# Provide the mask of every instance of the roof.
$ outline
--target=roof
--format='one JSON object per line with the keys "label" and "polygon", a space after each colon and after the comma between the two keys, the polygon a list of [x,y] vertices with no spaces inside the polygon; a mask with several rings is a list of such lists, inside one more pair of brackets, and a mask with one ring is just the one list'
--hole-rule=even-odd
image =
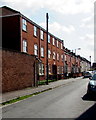
{"label": "roof", "polygon": [[15,13],[20,13],[20,12],[15,10],[11,8],[6,6],[2,6],[1,8],[4,8],[9,10]]}

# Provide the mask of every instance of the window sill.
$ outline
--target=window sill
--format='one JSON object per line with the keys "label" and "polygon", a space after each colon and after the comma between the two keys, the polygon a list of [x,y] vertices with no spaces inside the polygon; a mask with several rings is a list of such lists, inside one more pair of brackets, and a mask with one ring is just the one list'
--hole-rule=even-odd
{"label": "window sill", "polygon": [[36,39],[38,37],[34,35],[33,35]]}
{"label": "window sill", "polygon": [[43,41],[44,41],[44,39],[40,39]]}
{"label": "window sill", "polygon": [[37,55],[33,54],[37,57],[39,56]]}
{"label": "window sill", "polygon": [[44,74],[39,74],[39,76],[44,76]]}
{"label": "window sill", "polygon": [[27,30],[23,30],[22,28],[22,31],[27,33]]}
{"label": "window sill", "polygon": [[55,61],[57,59],[52,59]]}
{"label": "window sill", "polygon": [[41,56],[41,58],[44,58],[44,56]]}

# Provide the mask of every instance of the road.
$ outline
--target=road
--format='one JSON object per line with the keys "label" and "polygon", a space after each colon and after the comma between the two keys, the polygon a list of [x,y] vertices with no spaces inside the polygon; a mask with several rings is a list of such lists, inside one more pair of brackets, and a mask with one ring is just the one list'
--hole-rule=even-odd
{"label": "road", "polygon": [[11,105],[7,106],[2,109],[3,114],[3,118],[78,118],[77,120],[79,120],[79,118],[85,117],[91,117],[95,116],[96,112],[96,104],[94,99],[89,99],[86,93],[87,86],[89,79],[80,79],[73,82],[72,82],[57,88],[51,90],[40,94],[27,99]]}

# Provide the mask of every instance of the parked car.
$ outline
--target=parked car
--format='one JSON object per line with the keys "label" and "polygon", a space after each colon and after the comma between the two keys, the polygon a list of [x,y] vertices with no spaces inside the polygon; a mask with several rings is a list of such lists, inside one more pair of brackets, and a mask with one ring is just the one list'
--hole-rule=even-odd
{"label": "parked car", "polygon": [[95,75],[91,75],[93,76],[89,78],[90,80],[88,84],[87,91],[88,94],[94,94],[95,93],[96,95],[96,74],[93,74]]}
{"label": "parked car", "polygon": [[94,70],[93,69],[92,74],[96,74],[96,70]]}
{"label": "parked car", "polygon": [[82,77],[87,78],[88,78],[92,76],[93,75],[89,72],[84,72],[84,76]]}

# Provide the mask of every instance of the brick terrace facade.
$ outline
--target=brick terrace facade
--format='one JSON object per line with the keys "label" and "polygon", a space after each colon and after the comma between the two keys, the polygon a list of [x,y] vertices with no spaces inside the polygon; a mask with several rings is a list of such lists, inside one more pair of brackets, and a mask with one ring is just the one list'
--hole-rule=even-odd
{"label": "brick terrace facade", "polygon": [[[46,30],[41,27],[23,15],[19,12],[5,6],[1,8],[2,10],[2,23],[3,33],[2,38],[3,36],[2,46],[9,49],[16,50],[21,52],[25,52],[31,55],[36,55],[42,62],[39,66],[39,76],[40,80],[46,79],[46,42]],[[84,60],[79,56],[77,56],[72,52],[71,51],[64,47],[63,40],[61,40],[55,36],[50,33],[49,32],[48,39],[48,55],[49,73],[49,77],[56,77],[59,79],[63,78],[68,74],[70,74],[72,77],[72,74],[80,73],[81,71],[80,72],[81,63],[80,65],[81,60]],[[84,59],[89,65],[90,63],[90,62]]]}

